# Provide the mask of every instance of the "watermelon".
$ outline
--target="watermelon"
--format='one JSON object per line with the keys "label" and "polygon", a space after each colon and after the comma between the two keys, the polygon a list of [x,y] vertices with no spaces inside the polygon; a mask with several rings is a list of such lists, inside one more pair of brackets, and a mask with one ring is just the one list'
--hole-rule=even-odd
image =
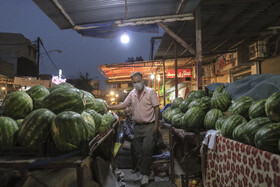
{"label": "watermelon", "polygon": [[22,123],[24,119],[18,119],[16,120],[18,127],[19,128],[20,128]]}
{"label": "watermelon", "polygon": [[232,134],[234,129],[238,126],[244,123],[247,123],[247,121],[243,116],[239,115],[232,115],[230,116],[226,119],[222,125],[221,131],[223,136],[228,138],[232,138]]}
{"label": "watermelon", "polygon": [[215,89],[214,91],[214,95],[220,94],[224,92],[225,88],[225,85],[224,84],[219,84]]}
{"label": "watermelon", "polygon": [[215,124],[218,119],[223,116],[223,114],[221,110],[217,109],[212,109],[208,111],[205,116],[204,121],[204,128],[207,130],[211,129],[215,129]]}
{"label": "watermelon", "polygon": [[49,91],[50,93],[56,90],[62,89],[65,88],[74,88],[71,84],[67,83],[62,83],[58,85],[56,85],[54,86],[49,88]]}
{"label": "watermelon", "polygon": [[194,92],[193,97],[197,98],[201,98],[206,95],[205,91],[203,90],[198,90]]}
{"label": "watermelon", "polygon": [[176,128],[182,128],[182,118],[184,115],[184,113],[178,113],[174,115],[171,120],[171,125]]}
{"label": "watermelon", "polygon": [[262,99],[262,100],[257,101],[253,103],[250,107],[248,113],[249,111],[249,115],[250,119],[253,119],[259,117],[266,117],[265,107],[266,99]]}
{"label": "watermelon", "polygon": [[273,94],[269,97],[268,98],[265,104],[265,108],[266,114],[272,121],[276,122],[280,122],[280,92],[277,92]]}
{"label": "watermelon", "polygon": [[40,85],[38,85],[31,87],[26,93],[34,100],[41,99],[41,100],[49,94],[49,90],[44,86]]}
{"label": "watermelon", "polygon": [[106,103],[103,99],[98,98],[96,99],[95,100],[95,104],[93,108],[95,111],[103,115],[104,114],[108,112],[108,107]]}
{"label": "watermelon", "polygon": [[231,109],[232,107],[231,112],[233,114],[237,114],[241,115],[247,119],[249,119],[249,109],[251,106],[253,101],[248,99],[249,100],[240,100],[232,104]]}
{"label": "watermelon", "polygon": [[73,111],[81,114],[84,109],[84,104],[82,99],[79,93],[71,89],[60,89],[62,90],[57,90],[52,92],[47,96],[45,97],[43,101],[45,108],[49,109],[50,110],[56,114],[59,114],[60,112],[67,111]]}
{"label": "watermelon", "polygon": [[173,108],[171,109],[179,108],[183,100],[183,98],[182,97],[178,97],[174,99],[171,106]]}
{"label": "watermelon", "polygon": [[78,148],[81,143],[85,142],[88,136],[87,134],[87,130],[86,128],[87,124],[86,122],[80,114],[75,112],[69,111],[64,111],[57,115],[53,121],[51,126],[52,138],[54,142],[57,149],[64,152],[65,151],[70,151]]}
{"label": "watermelon", "polygon": [[56,116],[54,113],[47,109],[41,108],[43,109],[38,109],[33,111],[25,117],[23,121],[19,130],[18,139],[19,144],[26,147],[33,147],[43,143],[46,142],[50,135],[51,124],[54,119]]}
{"label": "watermelon", "polygon": [[208,104],[209,106],[211,103],[211,98],[207,96],[203,96],[205,97],[201,97],[201,100]]}
{"label": "watermelon", "polygon": [[111,113],[109,112],[105,114],[104,113],[103,117],[106,122],[108,127],[110,127],[114,124],[115,120],[114,115]]}
{"label": "watermelon", "polygon": [[211,107],[214,108],[220,109],[222,112],[226,111],[231,104],[231,99],[225,94],[218,94],[220,95],[213,96],[211,99]]}
{"label": "watermelon", "polygon": [[163,120],[164,118],[165,120],[168,113],[168,111],[172,110],[171,109],[171,106],[168,106],[167,109],[166,107],[162,113]]}
{"label": "watermelon", "polygon": [[192,97],[194,97],[194,95],[196,91],[194,90],[190,91],[187,95],[187,98]]}
{"label": "watermelon", "polygon": [[193,101],[189,103],[188,108],[189,109],[193,107],[198,107],[203,110],[205,111],[203,112],[207,112],[210,107],[209,106],[204,100],[200,99],[197,99],[193,100]]}
{"label": "watermelon", "polygon": [[234,140],[244,143],[245,141],[246,132],[245,129],[247,124],[246,123],[242,123],[244,124],[239,125],[233,130],[232,137]]}
{"label": "watermelon", "polygon": [[176,114],[181,113],[181,112],[180,108],[174,108],[176,109],[171,109],[171,111],[167,114],[166,118],[166,122],[170,124],[173,116]]}
{"label": "watermelon", "polygon": [[93,109],[95,105],[95,100],[94,96],[90,93],[86,91],[82,90],[80,90],[83,94],[82,98],[83,98],[85,106],[85,109]]}
{"label": "watermelon", "polygon": [[18,131],[18,127],[16,121],[9,117],[0,117],[0,146],[12,146],[14,143],[14,137],[17,131]]}
{"label": "watermelon", "polygon": [[2,108],[4,113],[8,116],[12,118],[17,119],[23,118],[33,110],[33,106],[32,99],[27,93],[20,91],[14,91],[16,92],[12,92],[5,97],[2,104]]}
{"label": "watermelon", "polygon": [[271,120],[267,117],[260,117],[253,119],[248,122],[245,129],[246,135],[245,143],[251,145],[255,146],[254,145],[254,138],[256,133],[260,128],[269,123],[271,123]]}
{"label": "watermelon", "polygon": [[254,100],[252,97],[247,96],[243,96],[238,98],[233,102],[236,103],[234,102],[245,101],[251,101],[253,104]]}
{"label": "watermelon", "polygon": [[215,129],[217,130],[221,130],[223,123],[227,118],[227,116],[220,116],[222,117],[218,118],[215,124]]}
{"label": "watermelon", "polygon": [[87,139],[91,139],[94,138],[96,131],[95,122],[92,116],[88,113],[84,111],[81,114],[82,118],[83,117],[87,124],[87,133],[88,131],[87,136],[88,134]]}
{"label": "watermelon", "polygon": [[204,111],[198,107],[192,107],[185,113],[183,117],[183,121],[182,121],[184,129],[191,130],[195,130],[202,129],[203,127],[203,122],[205,115]]}
{"label": "watermelon", "polygon": [[187,98],[183,101],[182,102],[180,106],[181,111],[185,113],[188,109],[188,107],[191,102],[197,98],[194,97],[189,97]]}
{"label": "watermelon", "polygon": [[40,108],[44,108],[44,106],[43,99],[35,99],[37,100],[33,100],[33,110],[40,109]]}
{"label": "watermelon", "polygon": [[255,135],[254,141],[256,147],[262,150],[268,151],[274,153],[280,153],[278,145],[279,141],[280,133],[280,123],[270,123],[272,124],[268,124],[260,128]]}
{"label": "watermelon", "polygon": [[88,113],[93,117],[95,124],[97,132],[98,131],[100,126],[101,126],[102,121],[103,117],[103,116],[94,110],[92,109],[87,109],[84,111]]}

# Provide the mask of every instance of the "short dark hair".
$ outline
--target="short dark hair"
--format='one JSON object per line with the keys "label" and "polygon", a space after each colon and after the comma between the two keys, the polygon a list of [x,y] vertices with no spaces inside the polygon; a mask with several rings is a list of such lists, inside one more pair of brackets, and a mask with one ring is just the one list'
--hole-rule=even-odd
{"label": "short dark hair", "polygon": [[139,75],[141,78],[142,80],[143,76],[141,72],[135,72],[131,74],[131,79],[136,76]]}

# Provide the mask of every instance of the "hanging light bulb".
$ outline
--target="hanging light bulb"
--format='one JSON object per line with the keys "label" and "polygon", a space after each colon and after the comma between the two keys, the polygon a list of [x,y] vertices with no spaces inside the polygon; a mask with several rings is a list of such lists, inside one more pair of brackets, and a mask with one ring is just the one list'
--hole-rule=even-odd
{"label": "hanging light bulb", "polygon": [[126,32],[121,36],[121,41],[122,43],[127,44],[129,41],[129,37]]}
{"label": "hanging light bulb", "polygon": [[153,74],[151,74],[151,78],[152,80],[155,79],[155,75]]}

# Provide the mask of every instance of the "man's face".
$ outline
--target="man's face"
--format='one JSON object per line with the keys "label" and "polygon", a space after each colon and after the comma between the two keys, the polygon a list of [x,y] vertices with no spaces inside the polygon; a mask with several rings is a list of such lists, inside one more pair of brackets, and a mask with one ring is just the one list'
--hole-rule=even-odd
{"label": "man's face", "polygon": [[138,92],[142,91],[144,87],[142,79],[140,75],[137,75],[132,77],[132,82],[134,87]]}
{"label": "man's face", "polygon": [[135,83],[142,82],[141,76],[139,75],[135,75],[137,76],[133,76],[132,79],[132,83],[135,84]]}

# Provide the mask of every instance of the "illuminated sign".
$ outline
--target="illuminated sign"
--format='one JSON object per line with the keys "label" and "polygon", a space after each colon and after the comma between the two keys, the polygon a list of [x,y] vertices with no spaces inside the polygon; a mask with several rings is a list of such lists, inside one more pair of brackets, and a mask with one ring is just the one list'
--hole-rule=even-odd
{"label": "illuminated sign", "polygon": [[[178,69],[177,72],[177,76],[178,78],[182,78],[191,77],[191,69]],[[166,78],[175,78],[175,69],[170,69],[172,70],[166,70]]]}
{"label": "illuminated sign", "polygon": [[66,82],[66,78],[64,79],[58,77],[60,76],[53,76],[52,79],[52,83],[56,84],[57,85],[61,83],[62,83]]}

